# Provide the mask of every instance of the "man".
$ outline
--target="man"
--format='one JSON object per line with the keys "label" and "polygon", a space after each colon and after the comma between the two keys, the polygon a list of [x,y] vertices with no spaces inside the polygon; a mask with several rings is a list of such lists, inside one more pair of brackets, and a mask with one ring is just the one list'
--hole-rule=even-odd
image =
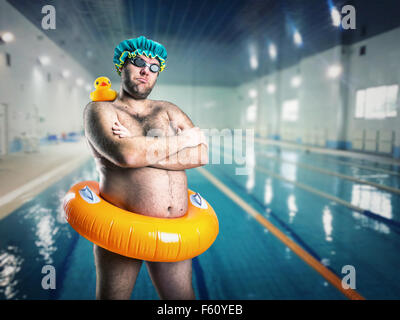
{"label": "man", "polygon": [[[84,112],[86,137],[95,159],[100,178],[100,194],[104,199],[117,206],[129,211],[149,216],[168,218],[175,218],[184,215],[188,209],[187,180],[185,170],[208,164],[208,149],[205,136],[177,106],[169,102],[146,99],[156,83],[159,73],[165,68],[166,51],[163,46],[142,36],[135,39],[126,40],[120,43],[115,50],[114,62],[121,77],[121,87],[116,100],[107,102],[92,102],[87,105]],[[115,254],[94,244],[94,252],[97,278],[96,285],[96,299],[129,299],[143,261]],[[161,299],[195,299],[192,284],[192,269],[191,260],[170,263],[146,262],[150,277]]]}

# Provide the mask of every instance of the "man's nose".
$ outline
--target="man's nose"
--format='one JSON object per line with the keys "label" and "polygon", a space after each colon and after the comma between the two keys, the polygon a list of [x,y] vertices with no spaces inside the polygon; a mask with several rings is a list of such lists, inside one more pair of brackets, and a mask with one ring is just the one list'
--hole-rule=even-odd
{"label": "man's nose", "polygon": [[144,75],[145,74],[149,74],[150,71],[148,66],[145,66],[141,68],[140,74]]}

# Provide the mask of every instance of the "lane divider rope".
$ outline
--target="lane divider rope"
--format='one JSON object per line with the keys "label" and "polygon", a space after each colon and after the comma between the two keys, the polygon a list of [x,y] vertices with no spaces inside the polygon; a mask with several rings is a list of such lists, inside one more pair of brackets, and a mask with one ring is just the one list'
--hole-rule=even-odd
{"label": "lane divider rope", "polygon": [[364,180],[353,177],[339,173],[327,170],[313,166],[298,162],[287,160],[280,157],[276,157],[268,156],[262,153],[256,153],[259,155],[267,159],[270,159],[275,161],[279,161],[287,163],[301,167],[317,172],[324,174],[338,177],[344,179],[362,184],[368,185],[393,193],[400,194],[400,189]]}
{"label": "lane divider rope", "polygon": [[400,222],[384,217],[378,214],[362,208],[354,205],[346,201],[339,198],[326,193],[319,190],[297,181],[286,178],[262,167],[256,166],[255,169],[256,170],[272,177],[292,184],[302,189],[317,195],[335,202],[347,207],[350,209],[360,213],[373,219],[378,220],[387,224],[393,226],[400,228]]}

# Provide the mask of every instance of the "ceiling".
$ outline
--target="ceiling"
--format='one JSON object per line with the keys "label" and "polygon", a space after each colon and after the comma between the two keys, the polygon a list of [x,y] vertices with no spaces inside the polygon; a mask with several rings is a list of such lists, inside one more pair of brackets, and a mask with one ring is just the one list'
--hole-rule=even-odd
{"label": "ceiling", "polygon": [[[339,44],[349,44],[394,28],[400,25],[400,0],[355,0],[351,1],[339,0],[157,0],[148,1],[128,0],[78,0],[62,1],[40,0],[6,0],[41,30],[42,13],[41,9],[44,5],[51,4],[56,8],[56,30],[42,30],[48,37],[85,67],[94,76],[107,75],[115,82],[119,79],[112,62],[114,48],[122,40],[143,35],[163,44],[168,52],[167,67],[159,79],[159,83],[231,86],[241,84],[254,78],[297,63],[301,58],[322,51]],[[339,9],[346,4],[352,4],[356,9],[356,30],[343,30],[333,26],[329,9],[332,3]],[[268,45],[271,41],[277,46],[278,58],[273,62],[268,55]],[[301,48],[296,47],[293,42],[293,29],[298,29],[304,42]],[[252,68],[250,62],[250,55],[258,57],[257,68]]]}

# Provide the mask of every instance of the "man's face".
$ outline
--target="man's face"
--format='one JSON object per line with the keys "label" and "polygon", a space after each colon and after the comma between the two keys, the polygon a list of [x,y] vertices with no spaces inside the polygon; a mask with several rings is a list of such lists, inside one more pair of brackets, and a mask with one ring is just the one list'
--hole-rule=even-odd
{"label": "man's face", "polygon": [[[134,98],[137,99],[145,99],[151,92],[156,82],[158,76],[158,72],[155,73],[150,71],[148,66],[142,67],[137,67],[127,59],[121,71],[121,76],[122,88]],[[138,57],[143,59],[146,63],[151,64],[160,64],[158,60],[153,58],[149,58],[142,55]]]}

